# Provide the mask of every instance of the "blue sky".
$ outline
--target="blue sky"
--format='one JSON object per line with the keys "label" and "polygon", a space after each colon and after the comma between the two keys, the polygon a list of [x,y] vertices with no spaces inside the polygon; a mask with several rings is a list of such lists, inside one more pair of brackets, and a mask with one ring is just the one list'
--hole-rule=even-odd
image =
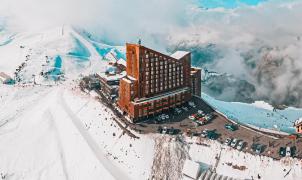
{"label": "blue sky", "polygon": [[262,2],[267,0],[199,0],[200,3],[203,7],[208,8],[215,8],[219,7],[230,8],[234,8],[238,7],[238,6],[243,4],[250,5],[257,5]]}

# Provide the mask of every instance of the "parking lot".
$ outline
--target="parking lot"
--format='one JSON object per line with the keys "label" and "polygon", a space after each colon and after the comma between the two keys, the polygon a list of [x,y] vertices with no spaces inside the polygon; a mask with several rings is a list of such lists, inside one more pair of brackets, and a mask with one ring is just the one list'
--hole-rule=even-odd
{"label": "parking lot", "polygon": [[[193,101],[196,107],[192,107],[188,104],[184,105],[188,110],[185,110],[186,108],[178,107],[181,111],[181,113],[176,113],[175,109],[164,113],[164,120],[163,120],[157,116],[147,118],[139,123],[130,125],[131,128],[141,133],[168,133],[170,129],[173,129],[172,135],[180,134],[183,133],[188,136],[198,136],[200,140],[205,139],[202,137],[202,133],[205,129],[211,132],[211,136],[206,136],[205,138],[215,139],[223,144],[224,144],[227,138],[239,140],[243,142],[242,151],[249,152],[253,154],[260,154],[272,157],[276,159],[280,159],[279,151],[281,147],[295,147],[295,156],[302,159],[302,139],[300,138],[295,140],[291,139],[286,136],[281,136],[277,139],[270,135],[247,128],[240,126],[239,125],[237,130],[233,131],[225,127],[226,124],[232,124],[228,119],[216,112],[202,100],[195,98]],[[203,125],[199,125],[190,119],[189,116],[198,114],[198,110],[202,110],[206,114],[210,114],[214,117],[207,123]],[[239,143],[239,142],[235,143],[235,149]],[[165,128],[164,132],[161,131]],[[168,114],[169,118],[166,118]],[[231,146],[231,143],[228,145]]]}

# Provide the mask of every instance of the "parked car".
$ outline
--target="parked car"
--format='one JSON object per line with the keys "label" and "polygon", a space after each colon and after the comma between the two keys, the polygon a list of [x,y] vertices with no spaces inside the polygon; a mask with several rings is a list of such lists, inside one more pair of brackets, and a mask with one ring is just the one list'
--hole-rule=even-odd
{"label": "parked car", "polygon": [[234,138],[231,143],[231,147],[235,148],[237,145],[239,141],[238,139]]}
{"label": "parked car", "polygon": [[182,106],[182,108],[184,111],[188,111],[189,110],[186,106]]}
{"label": "parked car", "polygon": [[287,146],[286,149],[286,157],[291,157],[292,155],[291,147]]}
{"label": "parked car", "polygon": [[172,127],[169,129],[168,130],[168,134],[172,135],[176,134],[176,130]]}
{"label": "parked car", "polygon": [[231,144],[232,140],[231,138],[227,138],[224,143],[224,145],[230,146],[229,145]]}
{"label": "parked car", "polygon": [[168,132],[168,128],[167,127],[163,127],[162,132],[162,134],[167,134]]}
{"label": "parked car", "polygon": [[194,102],[190,101],[189,102],[188,104],[190,104],[188,105],[194,108],[196,108],[196,106]]}
{"label": "parked car", "polygon": [[189,118],[191,120],[195,120],[195,116],[194,115],[190,115]]}
{"label": "parked car", "polygon": [[263,152],[264,148],[264,146],[260,144],[259,143],[256,147],[255,152],[257,154],[261,154]]}
{"label": "parked car", "polygon": [[206,117],[202,117],[198,118],[194,121],[200,125],[203,125],[207,123],[208,121],[204,118]]}
{"label": "parked car", "polygon": [[169,119],[169,115],[167,113],[165,116],[165,119]]}
{"label": "parked car", "polygon": [[200,110],[198,110],[198,115],[205,116],[205,115],[204,111]]}
{"label": "parked car", "polygon": [[160,126],[157,128],[157,132],[159,133],[162,133],[163,128]]}
{"label": "parked car", "polygon": [[236,149],[240,151],[245,147],[246,143],[247,142],[241,141],[240,140],[236,148]]}
{"label": "parked car", "polygon": [[231,131],[236,131],[238,128],[238,126],[233,124],[225,124],[225,128]]}
{"label": "parked car", "polygon": [[208,131],[207,136],[208,138],[212,140],[216,140],[219,136],[218,132],[217,134],[213,129],[212,131]]}
{"label": "parked car", "polygon": [[183,111],[181,109],[177,108],[175,108],[175,114],[179,114]]}
{"label": "parked car", "polygon": [[208,130],[203,130],[201,133],[201,137],[206,138],[208,135]]}
{"label": "parked car", "polygon": [[213,117],[213,115],[212,114],[209,114],[205,115],[205,118],[207,121],[211,121]]}
{"label": "parked car", "polygon": [[284,157],[286,156],[286,148],[284,147],[280,147],[279,152],[279,156]]}

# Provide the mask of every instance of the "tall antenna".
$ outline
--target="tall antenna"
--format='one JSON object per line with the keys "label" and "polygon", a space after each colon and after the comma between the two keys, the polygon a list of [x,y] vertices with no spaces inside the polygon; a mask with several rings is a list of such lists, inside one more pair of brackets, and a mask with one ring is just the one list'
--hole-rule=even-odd
{"label": "tall antenna", "polygon": [[139,37],[138,44],[141,45],[141,39]]}

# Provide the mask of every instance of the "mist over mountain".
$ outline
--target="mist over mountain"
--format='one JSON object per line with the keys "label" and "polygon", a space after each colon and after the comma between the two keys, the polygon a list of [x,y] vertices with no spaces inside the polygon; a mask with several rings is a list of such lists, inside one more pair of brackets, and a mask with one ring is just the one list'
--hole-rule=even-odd
{"label": "mist over mountain", "polygon": [[192,64],[210,71],[218,72],[219,76],[209,76],[205,82],[203,90],[207,93],[221,100],[251,102],[258,100],[264,100],[274,104],[284,104],[302,107],[301,74],[301,38],[302,27],[299,22],[302,17],[302,2],[293,0],[259,1],[224,1],[211,4],[207,1],[195,0],[168,0],[162,1],[152,0],[146,5],[145,1],[133,0],[127,2],[115,0],[59,0],[29,0],[20,2],[16,0],[1,0],[0,15],[0,26],[1,36],[10,37],[15,34],[28,31],[39,31],[55,26],[62,26],[66,24],[76,28],[79,33],[94,41],[115,45],[122,45],[126,42],[136,42],[140,37],[145,45],[169,54],[175,50],[187,50],[192,51],[193,59]]}

